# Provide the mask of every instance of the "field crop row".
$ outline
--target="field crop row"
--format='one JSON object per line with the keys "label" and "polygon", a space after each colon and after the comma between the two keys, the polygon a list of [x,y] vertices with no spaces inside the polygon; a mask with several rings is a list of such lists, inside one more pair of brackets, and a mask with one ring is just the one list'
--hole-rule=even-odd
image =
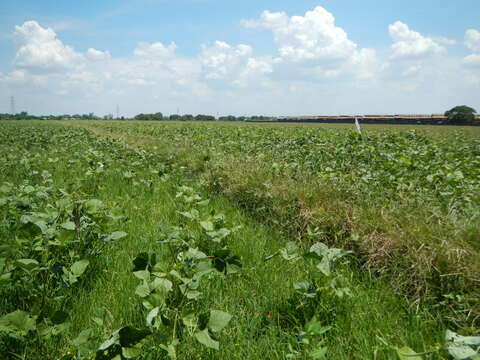
{"label": "field crop row", "polygon": [[359,136],[348,127],[336,127],[249,125],[179,123],[175,124],[103,122],[87,124],[99,133],[110,134],[143,146],[149,146],[164,154],[176,154],[178,160],[204,179],[210,189],[226,196],[258,218],[280,228],[290,237],[301,240],[311,235],[330,244],[354,250],[365,268],[388,277],[399,294],[407,295],[416,302],[433,305],[447,311],[446,317],[456,325],[477,328],[480,315],[478,304],[480,259],[479,247],[480,225],[480,144],[478,129],[458,128],[440,129],[428,127],[416,129],[367,127],[363,136]]}
{"label": "field crop row", "polygon": [[[171,124],[80,122],[73,127],[51,122],[7,122],[0,129],[0,237],[0,353],[4,359],[309,359],[474,358],[479,339],[460,335],[477,335],[475,271],[478,226],[468,221],[478,215],[478,179],[473,168],[478,167],[478,140],[462,133],[433,137],[418,133],[377,133],[361,138],[354,133],[313,128]],[[459,162],[457,149],[448,144],[449,135],[461,141],[466,160]],[[450,174],[427,181],[425,174],[435,171]],[[434,150],[443,149],[445,156],[428,162]],[[369,176],[357,168],[372,166]],[[417,234],[413,242],[405,233]],[[398,213],[410,222],[395,217]],[[385,176],[394,177],[383,184]],[[445,273],[454,268],[458,274]]]}

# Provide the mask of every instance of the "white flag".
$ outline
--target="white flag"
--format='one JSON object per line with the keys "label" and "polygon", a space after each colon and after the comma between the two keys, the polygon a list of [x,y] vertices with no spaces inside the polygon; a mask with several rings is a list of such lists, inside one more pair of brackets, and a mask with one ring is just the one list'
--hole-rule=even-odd
{"label": "white flag", "polygon": [[355,129],[357,133],[361,135],[361,128],[359,122],[357,118],[355,118]]}

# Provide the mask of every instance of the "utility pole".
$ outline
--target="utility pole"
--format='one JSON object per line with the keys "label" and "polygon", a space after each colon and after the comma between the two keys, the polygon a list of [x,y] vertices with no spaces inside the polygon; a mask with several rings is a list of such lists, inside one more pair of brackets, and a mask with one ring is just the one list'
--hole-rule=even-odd
{"label": "utility pole", "polygon": [[15,100],[14,96],[11,96],[10,101],[10,106],[11,114],[14,115],[16,114],[15,107]]}

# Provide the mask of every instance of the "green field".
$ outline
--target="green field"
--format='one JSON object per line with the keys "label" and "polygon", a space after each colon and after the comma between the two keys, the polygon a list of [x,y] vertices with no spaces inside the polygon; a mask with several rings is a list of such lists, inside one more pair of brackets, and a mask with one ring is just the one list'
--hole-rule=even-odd
{"label": "green field", "polygon": [[480,325],[480,127],[365,126],[361,137],[347,125],[250,124],[173,122],[63,122],[3,121],[0,130],[0,359],[429,359],[475,359]]}

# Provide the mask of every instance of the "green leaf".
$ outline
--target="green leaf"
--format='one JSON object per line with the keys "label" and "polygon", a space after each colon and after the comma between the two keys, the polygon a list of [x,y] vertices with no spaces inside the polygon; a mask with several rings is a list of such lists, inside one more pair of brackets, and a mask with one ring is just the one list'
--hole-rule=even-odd
{"label": "green leaf", "polygon": [[159,312],[159,307],[154,307],[149,313],[146,318],[146,322],[148,326],[151,326],[153,322],[153,321],[157,316]]}
{"label": "green leaf", "polygon": [[27,335],[29,331],[34,331],[36,328],[36,317],[32,317],[25,311],[18,310],[3,316],[0,319],[0,331],[4,331],[13,336],[23,337]]}
{"label": "green leaf", "polygon": [[134,267],[133,271],[145,270],[149,263],[149,254],[145,252],[143,253],[139,253],[135,258],[133,261]]}
{"label": "green leaf", "polygon": [[99,212],[103,207],[103,203],[101,200],[95,199],[91,199],[84,202],[86,203],[83,204],[83,208],[87,214],[95,214]]}
{"label": "green leaf", "polygon": [[283,258],[288,261],[293,260],[299,257],[298,250],[298,245],[294,242],[288,242],[285,248],[281,249],[280,253]]}
{"label": "green leaf", "polygon": [[424,359],[419,355],[412,349],[410,347],[404,346],[404,347],[396,349],[397,354],[400,360],[420,360]]}
{"label": "green leaf", "polygon": [[5,273],[1,275],[0,276],[0,284],[4,283],[8,283],[10,281],[11,277],[11,273],[9,272],[10,273]]}
{"label": "green leaf", "polygon": [[200,224],[203,229],[209,232],[213,231],[214,229],[214,224],[210,221],[201,221]]}
{"label": "green leaf", "polygon": [[324,359],[327,353],[328,348],[326,347],[320,347],[318,348],[313,350],[308,353],[309,357],[313,359]]}
{"label": "green leaf", "polygon": [[195,328],[198,324],[198,319],[194,312],[183,317],[182,320],[185,326],[192,328]]}
{"label": "green leaf", "polygon": [[142,349],[133,347],[128,347],[126,348],[122,348],[122,355],[127,359],[134,359],[141,355],[142,351]]}
{"label": "green leaf", "polygon": [[75,277],[80,277],[85,271],[89,264],[89,261],[85,259],[78,261],[73,264],[72,265],[70,269],[72,273]]}
{"label": "green leaf", "polygon": [[93,330],[91,329],[85,329],[87,330],[83,330],[76,338],[71,341],[72,345],[79,347],[88,343],[93,332]]}
{"label": "green leaf", "polygon": [[207,258],[207,255],[201,251],[200,251],[196,248],[189,248],[184,254],[185,258],[189,259],[198,260],[199,260]]}
{"label": "green leaf", "polygon": [[145,270],[146,268],[150,266],[152,267],[156,265],[156,257],[155,253],[150,254],[145,252],[138,254],[133,261],[134,267],[133,271]]}
{"label": "green leaf", "polygon": [[99,351],[103,351],[108,349],[109,348],[113,345],[116,344],[119,338],[119,330],[116,330],[116,331],[112,333],[112,336],[101,344],[98,349]]}
{"label": "green leaf", "polygon": [[320,263],[317,264],[317,269],[321,271],[324,275],[329,276],[331,275],[330,261],[329,260],[327,257],[323,257]]}
{"label": "green leaf", "polygon": [[449,330],[446,331],[445,340],[448,342],[461,343],[469,345],[480,345],[480,337],[476,336],[477,337],[469,336],[463,336]]}
{"label": "green leaf", "polygon": [[465,344],[459,343],[454,343],[447,345],[446,348],[448,352],[455,360],[459,360],[468,359],[476,355],[478,355],[478,352],[473,350],[471,347]]}
{"label": "green leaf", "polygon": [[318,242],[313,245],[312,245],[310,249],[310,253],[314,253],[315,254],[319,257],[322,257],[328,252],[329,248],[325,244]]}
{"label": "green leaf", "polygon": [[120,231],[116,231],[118,232],[113,232],[113,233],[106,237],[105,241],[107,242],[117,240],[127,236],[128,234],[126,232]]}
{"label": "green leaf", "polygon": [[176,339],[171,342],[173,343],[168,344],[168,346],[161,344],[160,343],[160,348],[161,348],[166,351],[168,355],[171,360],[175,360],[177,359],[176,352],[176,347],[178,344],[179,343],[177,339]]}
{"label": "green leaf", "polygon": [[27,271],[31,271],[39,267],[39,262],[33,259],[19,259],[14,262],[14,266],[19,267]]}
{"label": "green leaf", "polygon": [[61,311],[59,310],[54,313],[51,318],[53,324],[58,325],[63,323],[67,321],[68,317],[68,313],[64,312],[66,311]]}
{"label": "green leaf", "polygon": [[201,331],[197,331],[195,334],[195,338],[196,338],[198,342],[209,348],[211,348],[217,350],[219,349],[219,342],[212,339],[209,334],[208,329],[209,328],[205,328],[205,329]]}
{"label": "green leaf", "polygon": [[150,272],[147,270],[139,270],[141,271],[137,271],[133,272],[133,274],[136,278],[141,280],[148,281],[150,280]]}
{"label": "green leaf", "polygon": [[75,223],[71,221],[66,221],[68,222],[65,222],[60,225],[63,229],[68,230],[75,230],[76,228],[76,227]]}
{"label": "green leaf", "polygon": [[210,318],[208,324],[208,328],[213,332],[219,332],[228,325],[232,317],[231,315],[225,312],[217,310],[211,310],[210,313]]}
{"label": "green leaf", "polygon": [[193,220],[198,219],[200,214],[199,214],[198,210],[194,209],[193,209],[189,212],[182,212],[178,211],[177,213],[183,216]]}
{"label": "green leaf", "polygon": [[135,289],[135,294],[143,298],[148,296],[150,293],[151,292],[148,284],[147,283],[143,283],[143,284],[137,286],[136,291]]}
{"label": "green leaf", "polygon": [[309,282],[305,281],[301,281],[303,282],[294,282],[293,284],[293,288],[296,290],[300,290],[307,291],[309,290],[311,286]]}
{"label": "green leaf", "polygon": [[151,284],[152,289],[158,290],[159,292],[163,294],[167,294],[168,292],[172,291],[173,287],[173,283],[169,280],[164,278],[155,278]]}
{"label": "green leaf", "polygon": [[329,326],[322,326],[321,322],[317,320],[318,319],[314,316],[305,326],[305,332],[309,334],[310,335],[318,336],[323,334],[330,330],[332,328]]}
{"label": "green leaf", "polygon": [[119,331],[120,345],[125,348],[131,347],[135,345],[142,340],[151,334],[151,330],[143,329],[141,330],[128,326],[120,329]]}
{"label": "green leaf", "polygon": [[476,346],[480,345],[480,337],[464,336],[458,334],[449,330],[446,331],[445,339],[447,343],[446,348],[450,355],[456,360],[470,359],[480,354],[477,351],[473,350],[471,346]]}

